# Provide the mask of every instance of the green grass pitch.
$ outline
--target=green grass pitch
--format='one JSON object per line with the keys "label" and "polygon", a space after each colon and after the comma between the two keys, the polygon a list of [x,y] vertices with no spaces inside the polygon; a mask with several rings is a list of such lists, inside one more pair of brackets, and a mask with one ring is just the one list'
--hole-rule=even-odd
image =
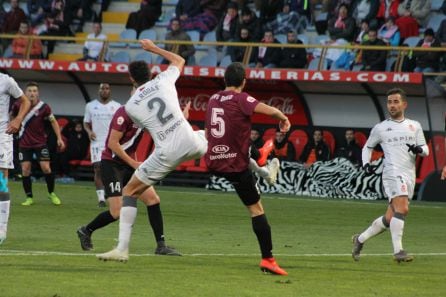
{"label": "green grass pitch", "polygon": [[264,195],[262,199],[273,233],[274,253],[279,264],[288,271],[289,276],[283,277],[263,274],[257,266],[260,260],[258,244],[252,231],[248,213],[234,193],[223,193],[192,188],[158,187],[164,219],[167,243],[183,253],[184,257],[153,256],[155,241],[148,224],[145,207],[140,203],[130,248],[129,263],[99,262],[94,255],[109,250],[116,244],[118,222],[94,233],[93,240],[95,251],[82,252],[75,232],[78,226],[85,224],[102,210],[97,208],[96,194],[92,183],[69,185],[57,185],[56,190],[64,205],[54,207],[46,197],[45,184],[34,183],[35,204],[29,208],[19,205],[24,199],[21,183],[11,182],[12,202],[8,238],[0,248],[0,297],[43,296],[47,297],[90,296],[281,296],[325,296],[400,296],[409,297],[446,296],[446,204],[412,202],[404,233],[404,248],[416,256],[414,262],[398,264],[392,261],[392,249],[389,231],[366,242],[360,262],[354,262],[351,257],[351,235],[361,231],[375,218],[383,213],[386,207],[386,201],[370,202],[311,198],[277,195]]}

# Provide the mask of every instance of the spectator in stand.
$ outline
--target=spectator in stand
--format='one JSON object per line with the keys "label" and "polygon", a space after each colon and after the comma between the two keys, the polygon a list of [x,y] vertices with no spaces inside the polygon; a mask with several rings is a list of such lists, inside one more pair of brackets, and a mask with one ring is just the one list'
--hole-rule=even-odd
{"label": "spectator in stand", "polygon": [[216,37],[217,41],[227,42],[228,41],[233,41],[236,37],[236,29],[238,17],[238,10],[237,3],[233,2],[229,2],[226,11],[225,15],[221,18],[216,28]]}
{"label": "spectator in stand", "polygon": [[426,25],[427,16],[429,15],[431,7],[431,0],[405,0],[398,6],[398,13],[399,17],[396,21],[396,24],[399,28],[402,38],[404,39],[411,36],[419,36],[419,27]]}
{"label": "spectator in stand", "polygon": [[283,7],[282,12],[278,13],[273,21],[269,22],[265,25],[265,29],[272,30],[275,35],[280,34],[286,34],[290,31],[303,32],[305,25],[305,17],[300,17],[297,12],[290,10],[290,6],[289,2],[285,3]]}
{"label": "spectator in stand", "polygon": [[189,18],[190,18],[194,17],[202,12],[200,4],[201,0],[179,0],[176,6],[175,12],[176,18],[180,19],[180,21],[185,21]]}
{"label": "spectator in stand", "polygon": [[303,165],[307,168],[311,166],[314,162],[319,161],[328,161],[330,158],[330,151],[327,145],[323,140],[323,131],[319,129],[315,129],[313,133],[313,141],[309,141],[305,146],[299,160],[305,164]]}
{"label": "spectator in stand", "polygon": [[[54,11],[47,15],[43,24],[34,30],[35,34],[43,36],[72,36],[70,29],[65,23],[58,18],[61,13]],[[55,40],[48,40],[43,42],[47,44],[47,55],[53,52],[56,42]]]}
{"label": "spectator in stand", "polygon": [[362,164],[362,150],[356,142],[353,129],[347,129],[345,132],[345,141],[344,145],[338,148],[336,153],[336,157],[339,157],[347,159],[353,164],[356,166],[361,166]]}
{"label": "spectator in stand", "polygon": [[1,32],[7,34],[14,34],[18,32],[21,22],[26,21],[27,21],[27,18],[25,12],[19,6],[19,1],[17,0],[10,0],[10,7],[11,5],[10,11],[6,13],[4,18],[3,25],[1,29]]}
{"label": "spectator in stand", "polygon": [[42,23],[45,17],[45,14],[51,12],[51,0],[28,0],[27,3],[27,8],[29,16],[31,22],[31,26],[35,26]]}
{"label": "spectator in stand", "polygon": [[377,26],[375,18],[376,18],[380,4],[380,0],[357,0],[353,5],[352,9],[351,9],[353,12],[352,16],[356,21],[357,26],[360,27],[363,21],[367,21],[372,26],[370,27],[375,27]]}
{"label": "spectator in stand", "polygon": [[[305,68],[307,61],[307,53],[305,48],[294,48],[286,47],[282,49],[280,62],[279,64],[281,68]],[[304,44],[297,37],[295,31],[289,31],[287,34],[287,44]]]}
{"label": "spectator in stand", "polygon": [[241,32],[242,28],[246,28],[248,29],[250,34],[249,35],[251,40],[253,41],[257,41],[261,40],[262,36],[262,27],[260,24],[260,20],[252,10],[248,7],[244,7],[242,10],[240,18],[239,18],[236,30],[239,37]]}
{"label": "spectator in stand", "polygon": [[[264,47],[255,47],[252,52],[249,66],[257,68],[273,68],[279,65],[281,56],[281,49],[278,47]],[[274,35],[272,31],[267,30],[264,34],[264,38],[260,42],[267,44],[273,44],[271,43],[281,44],[278,40],[274,38]]]}
{"label": "spectator in stand", "polygon": [[[237,46],[239,47],[233,46],[228,46],[227,52],[231,57],[231,61],[234,62],[242,62],[245,54],[246,48],[247,47],[241,46]],[[253,42],[252,38],[251,38],[249,29],[244,27],[245,28],[241,28],[240,33],[240,35],[236,38],[235,42]]]}
{"label": "spectator in stand", "polygon": [[[414,51],[414,56],[416,60],[416,66],[414,70],[416,72],[430,73],[438,71],[438,69],[440,62],[441,52],[435,51]],[[424,31],[424,38],[418,42],[417,47],[429,48],[436,47],[441,47],[439,40],[435,39],[433,29],[429,28]]]}
{"label": "spectator in stand", "polygon": [[140,4],[140,9],[135,12],[131,12],[128,17],[126,25],[126,29],[134,29],[138,35],[144,30],[152,28],[160,17],[162,13],[162,0],[142,0]]}
{"label": "spectator in stand", "polygon": [[185,20],[181,21],[182,28],[187,31],[192,30],[196,30],[200,32],[201,39],[205,34],[213,30],[216,26],[223,13],[222,13],[227,4],[227,0],[200,0],[200,7],[201,13],[193,17],[189,17]]}
{"label": "spectator in stand", "polygon": [[[363,68],[361,69],[364,71],[385,71],[386,67],[387,50],[363,50],[362,55]],[[368,46],[387,46],[381,39],[377,38],[377,29],[373,28],[369,30],[368,37],[368,41],[363,42],[363,45]]]}
{"label": "spectator in stand", "polygon": [[279,130],[276,133],[274,143],[274,147],[270,155],[270,157],[274,158],[278,158],[281,161],[294,161],[296,160],[295,155],[296,154],[294,146],[288,139],[287,133],[286,133]]}
{"label": "spectator in stand", "polygon": [[259,150],[263,147],[264,143],[264,142],[261,136],[259,129],[252,127],[251,130],[250,137],[251,141],[250,154],[250,158],[254,160],[258,160],[260,158],[261,154]]}
{"label": "spectator in stand", "polygon": [[353,41],[354,36],[355,32],[355,28],[356,24],[354,19],[348,15],[348,6],[345,4],[340,4],[339,11],[337,17],[331,18],[328,23],[328,29],[331,40],[335,41],[339,39],[343,39],[350,42]]}
{"label": "spectator in stand", "polygon": [[[84,44],[83,51],[83,56],[82,61],[98,61],[102,54],[104,59],[107,53],[102,53],[104,44],[104,42],[100,41],[87,40]],[[101,23],[94,22],[92,26],[92,30],[93,32],[87,35],[87,39],[100,39],[105,41],[107,38],[106,34],[101,33],[102,29]]]}
{"label": "spectator in stand", "polygon": [[[440,43],[442,47],[446,47],[446,20],[443,20],[440,25],[436,35],[436,38]],[[446,71],[446,53],[442,53],[442,62],[440,66],[440,71]],[[446,79],[446,77],[444,76],[437,76],[437,81],[442,84]],[[446,0],[444,3],[446,7]]]}
{"label": "spectator in stand", "polygon": [[83,32],[83,26],[86,21],[91,20],[93,16],[93,12],[91,6],[93,1],[87,0],[65,0],[64,17],[64,21],[67,26],[74,25],[76,26],[75,32]]}
{"label": "spectator in stand", "polygon": [[378,31],[378,38],[382,39],[385,44],[392,46],[399,46],[400,42],[400,34],[398,26],[395,24],[395,20],[394,17],[387,17],[386,21]]}
{"label": "spectator in stand", "polygon": [[282,12],[284,4],[284,0],[263,0],[261,1],[260,12],[260,21],[262,25],[264,25],[275,20],[277,15],[278,14]]}
{"label": "spectator in stand", "polygon": [[[182,30],[180,20],[176,18],[171,20],[171,31],[166,34],[165,39],[166,40],[191,41],[190,36],[186,32]],[[185,59],[186,63],[188,62],[189,58],[195,54],[195,46],[191,44],[187,45],[183,44],[178,46],[178,53],[181,57]],[[166,44],[164,48],[168,51],[173,51],[175,44]],[[169,61],[164,58],[162,64],[169,64]]]}
{"label": "spectator in stand", "polygon": [[370,29],[369,23],[368,20],[364,20],[360,22],[362,23],[361,24],[359,32],[356,38],[355,39],[355,43],[360,44],[368,40],[368,33]]}
{"label": "spectator in stand", "polygon": [[[317,5],[321,5],[320,13],[328,13],[330,6],[330,4],[331,0],[309,0],[307,1],[310,1],[310,6],[311,20],[314,24],[315,20],[315,13],[317,9],[316,8]],[[300,2],[304,2],[304,6],[307,0],[301,0],[300,1]]]}
{"label": "spectator in stand", "polygon": [[32,43],[30,47],[29,58],[32,59],[40,59],[42,56],[42,45],[40,39],[34,39],[32,40],[28,37],[33,34],[30,31],[29,24],[25,21],[21,22],[17,36],[13,39],[12,44],[13,58],[20,58],[22,59],[27,58],[26,55],[28,47],[28,43],[30,42]]}
{"label": "spectator in stand", "polygon": [[398,7],[400,3],[400,0],[380,0],[380,3],[378,11],[376,18],[378,22],[378,25],[382,25],[389,17],[394,17],[392,18],[397,19],[399,17],[398,12]]}

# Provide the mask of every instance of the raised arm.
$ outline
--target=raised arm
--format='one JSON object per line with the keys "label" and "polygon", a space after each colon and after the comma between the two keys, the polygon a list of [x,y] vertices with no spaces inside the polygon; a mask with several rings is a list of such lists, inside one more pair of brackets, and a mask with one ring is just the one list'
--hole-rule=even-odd
{"label": "raised arm", "polygon": [[169,61],[170,65],[175,66],[179,69],[180,73],[181,72],[185,64],[185,60],[180,56],[172,52],[170,52],[161,48],[154,44],[152,40],[146,39],[144,39],[139,41],[143,49],[150,52],[157,54]]}
{"label": "raised arm", "polygon": [[280,131],[285,133],[289,131],[291,125],[287,117],[278,109],[274,107],[272,107],[261,102],[255,107],[254,112],[266,115],[267,115],[279,120],[279,125]]}

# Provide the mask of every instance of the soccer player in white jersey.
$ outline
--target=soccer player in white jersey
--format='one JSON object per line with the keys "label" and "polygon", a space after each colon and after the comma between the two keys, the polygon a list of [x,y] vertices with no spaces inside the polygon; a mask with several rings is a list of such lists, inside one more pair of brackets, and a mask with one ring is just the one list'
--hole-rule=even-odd
{"label": "soccer player in white jersey", "polygon": [[372,224],[363,232],[352,237],[353,243],[352,256],[355,261],[359,260],[361,251],[366,240],[383,232],[389,227],[393,246],[394,260],[398,262],[409,262],[414,259],[403,249],[402,242],[405,220],[409,210],[409,200],[413,198],[416,177],[415,166],[416,155],[425,156],[429,154],[422,128],[419,122],[405,118],[405,111],[407,107],[407,100],[405,92],[397,88],[387,91],[387,108],[391,118],[375,125],[362,151],[362,158],[364,170],[369,174],[373,174],[376,168],[370,164],[370,160],[373,148],[379,143],[382,147],[384,155],[382,179],[385,193],[390,201],[385,214],[374,220]]}
{"label": "soccer player in white jersey", "polygon": [[84,119],[84,128],[88,134],[90,141],[90,151],[91,159],[94,169],[94,178],[98,200],[98,207],[105,207],[104,187],[102,181],[100,167],[101,156],[104,149],[110,123],[113,116],[116,111],[121,105],[117,102],[111,99],[111,91],[109,83],[101,83],[99,86],[99,99],[94,100],[86,104]]}
{"label": "soccer player in white jersey", "polygon": [[[8,169],[13,168],[13,139],[12,134],[18,132],[22,122],[31,105],[30,101],[19,87],[15,80],[10,76],[0,73],[0,244],[2,244],[6,238],[10,207],[10,196],[8,186]],[[15,98],[20,100],[21,104],[17,115],[14,119],[10,120],[9,115],[10,98]]]}
{"label": "soccer player in white jersey", "polygon": [[120,213],[119,234],[119,241],[117,247],[109,252],[96,255],[102,260],[127,261],[129,245],[132,229],[137,213],[137,200],[144,191],[162,179],[169,173],[175,169],[177,165],[186,160],[197,159],[204,155],[207,149],[207,142],[202,132],[194,131],[186,119],[181,110],[175,85],[176,81],[179,77],[184,65],[185,61],[181,56],[160,48],[150,40],[144,39],[139,42],[143,49],[163,57],[170,63],[167,69],[151,79],[150,71],[146,63],[142,61],[132,62],[129,66],[130,77],[136,88],[134,93],[125,106],[126,112],[135,124],[145,128],[151,135],[155,145],[155,149],[150,155],[137,169],[123,190],[123,199]]}

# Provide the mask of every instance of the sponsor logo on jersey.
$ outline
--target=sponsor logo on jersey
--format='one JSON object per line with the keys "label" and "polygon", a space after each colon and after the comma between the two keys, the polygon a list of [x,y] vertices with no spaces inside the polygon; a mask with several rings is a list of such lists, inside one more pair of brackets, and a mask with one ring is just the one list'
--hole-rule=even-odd
{"label": "sponsor logo on jersey", "polygon": [[211,151],[217,154],[221,153],[225,153],[229,151],[229,147],[225,145],[217,145],[213,147],[212,147]]}
{"label": "sponsor logo on jersey", "polygon": [[214,160],[227,159],[235,158],[237,157],[237,153],[230,153],[224,154],[226,153],[220,153],[222,154],[215,155],[211,155],[209,156],[210,160]]}
{"label": "sponsor logo on jersey", "polygon": [[157,135],[158,139],[162,141],[166,139],[168,135],[174,131],[175,131],[176,128],[179,127],[184,120],[183,118],[175,122],[173,125],[166,129],[167,130],[157,132]]}

